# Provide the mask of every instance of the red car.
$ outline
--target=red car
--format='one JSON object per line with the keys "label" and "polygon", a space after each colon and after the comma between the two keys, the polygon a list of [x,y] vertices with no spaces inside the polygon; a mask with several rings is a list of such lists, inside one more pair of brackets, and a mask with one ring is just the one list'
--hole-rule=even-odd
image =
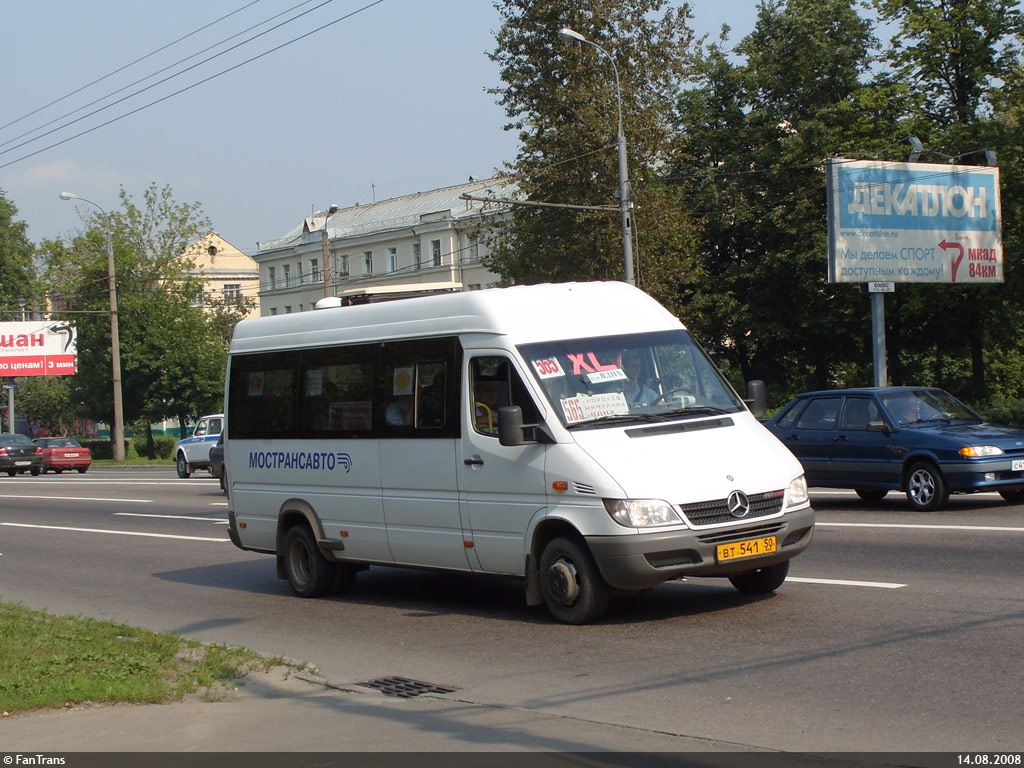
{"label": "red car", "polygon": [[67,437],[51,437],[49,438],[37,438],[33,442],[41,448],[43,453],[43,474],[51,470],[58,474],[64,471],[74,469],[81,473],[85,473],[91,465],[91,453],[89,449],[81,446],[79,442],[73,438]]}

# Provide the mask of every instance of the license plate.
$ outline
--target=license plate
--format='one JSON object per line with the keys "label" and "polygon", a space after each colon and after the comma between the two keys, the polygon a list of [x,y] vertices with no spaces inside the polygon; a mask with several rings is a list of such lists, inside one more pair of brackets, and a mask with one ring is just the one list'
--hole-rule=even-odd
{"label": "license plate", "polygon": [[718,562],[724,562],[774,553],[777,549],[777,538],[772,536],[758,538],[718,545],[716,549],[716,557]]}
{"label": "license plate", "polygon": [[27,466],[31,464],[31,461],[30,461],[24,460],[26,461],[16,461],[14,462],[16,466]]}
{"label": "license plate", "polygon": [[65,453],[64,456],[66,458],[77,458],[79,457],[79,453]]}
{"label": "license plate", "polygon": [[1012,471],[1024,471],[1024,459],[1020,459],[1018,460],[1012,460],[1012,468],[1011,466]]}

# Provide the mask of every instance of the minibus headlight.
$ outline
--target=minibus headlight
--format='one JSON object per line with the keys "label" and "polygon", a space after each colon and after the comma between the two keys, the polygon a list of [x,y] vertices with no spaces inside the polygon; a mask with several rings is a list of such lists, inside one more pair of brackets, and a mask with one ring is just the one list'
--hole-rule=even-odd
{"label": "minibus headlight", "polygon": [[610,516],[618,523],[627,527],[650,527],[677,524],[682,522],[680,518],[671,505],[661,500],[651,499],[604,499],[604,504]]}
{"label": "minibus headlight", "polygon": [[788,506],[791,507],[806,503],[809,499],[806,480],[804,475],[801,475],[793,480],[790,485],[787,492]]}

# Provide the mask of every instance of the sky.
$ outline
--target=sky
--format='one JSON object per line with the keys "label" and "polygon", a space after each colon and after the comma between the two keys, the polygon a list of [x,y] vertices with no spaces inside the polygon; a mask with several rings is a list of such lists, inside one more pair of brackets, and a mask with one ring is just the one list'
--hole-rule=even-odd
{"label": "sky", "polygon": [[[86,205],[58,199],[66,191],[118,211],[122,186],[138,204],[149,184],[171,187],[176,203],[200,203],[216,232],[245,253],[255,253],[258,242],[278,239],[313,211],[366,203],[464,183],[471,176],[487,178],[516,156],[518,142],[489,89],[501,85],[497,66],[488,58],[501,20],[491,0],[183,0],[168,2],[54,0],[43,4],[10,1],[0,5],[0,188],[15,206],[32,242],[68,236],[80,228]],[[691,0],[694,31],[716,37],[723,23],[730,25],[733,43],[753,28],[755,0]],[[277,25],[283,25],[245,44],[240,43]],[[167,78],[186,67],[195,67],[179,77]]]}

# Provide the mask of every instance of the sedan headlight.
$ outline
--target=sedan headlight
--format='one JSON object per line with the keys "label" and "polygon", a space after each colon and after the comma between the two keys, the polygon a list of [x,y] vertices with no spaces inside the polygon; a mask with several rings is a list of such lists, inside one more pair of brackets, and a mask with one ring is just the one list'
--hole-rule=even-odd
{"label": "sedan headlight", "polygon": [[801,475],[791,482],[787,491],[788,506],[791,507],[807,503],[809,498],[806,480],[804,475]]}
{"label": "sedan headlight", "polygon": [[682,521],[671,505],[661,500],[649,499],[622,500],[618,499],[604,499],[604,505],[610,516],[618,523],[627,527],[651,527],[678,524]]}
{"label": "sedan headlight", "polygon": [[1003,454],[1003,450],[995,446],[967,446],[959,449],[960,455],[966,457],[974,457],[997,456]]}

